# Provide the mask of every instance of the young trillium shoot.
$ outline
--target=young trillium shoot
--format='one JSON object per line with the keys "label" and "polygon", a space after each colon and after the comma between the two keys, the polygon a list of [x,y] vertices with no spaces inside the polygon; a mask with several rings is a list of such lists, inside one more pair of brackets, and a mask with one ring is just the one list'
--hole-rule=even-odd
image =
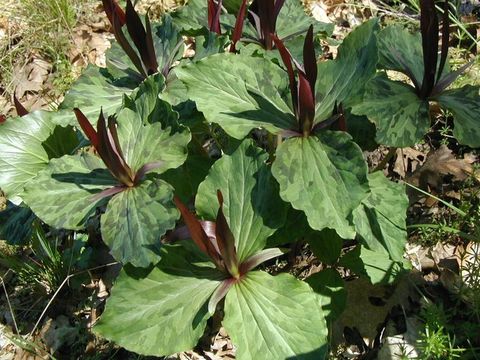
{"label": "young trillium shoot", "polygon": [[223,212],[223,196],[220,190],[217,190],[217,195],[219,207],[215,223],[208,222],[208,229],[215,229],[213,233],[207,234],[205,223],[196,218],[181,201],[178,197],[174,198],[175,204],[181,213],[189,232],[186,237],[191,238],[201,251],[210,257],[211,261],[215,264],[216,268],[224,273],[226,277],[217,288],[210,299],[208,306],[209,312],[213,315],[217,305],[226,295],[229,289],[247,273],[262,263],[273,258],[283,255],[286,252],[277,248],[263,250],[251,256],[242,262],[239,261],[235,245],[235,240]]}
{"label": "young trillium shoot", "polygon": [[108,116],[108,124],[104,117],[102,110],[97,121],[97,130],[95,130],[89,121],[79,109],[74,109],[78,121],[82,129],[114,178],[118,180],[121,185],[108,189],[96,195],[94,199],[97,200],[105,196],[111,196],[130,187],[136,186],[143,179],[147,172],[151,171],[159,167],[164,163],[160,161],[144,164],[135,174],[126,162],[121,148],[119,142],[117,131],[117,124],[115,116]]}
{"label": "young trillium shoot", "polygon": [[[359,115],[365,115],[376,125],[376,139],[377,143],[395,147],[409,147],[420,141],[429,130],[431,125],[431,102],[437,102],[440,107],[449,110],[454,119],[453,134],[459,143],[475,147],[480,146],[478,120],[480,108],[479,86],[466,85],[462,87],[447,89],[473,62],[469,62],[452,72],[447,65],[450,29],[449,22],[449,0],[444,1],[441,25],[434,0],[420,0],[420,33],[411,34],[408,30],[399,25],[389,26],[378,33],[379,55],[379,68],[386,70],[393,70],[402,72],[410,78],[412,85],[390,79],[386,72],[380,72],[367,83],[362,101],[353,107],[352,113]],[[439,36],[441,32],[441,45],[439,45]]]}

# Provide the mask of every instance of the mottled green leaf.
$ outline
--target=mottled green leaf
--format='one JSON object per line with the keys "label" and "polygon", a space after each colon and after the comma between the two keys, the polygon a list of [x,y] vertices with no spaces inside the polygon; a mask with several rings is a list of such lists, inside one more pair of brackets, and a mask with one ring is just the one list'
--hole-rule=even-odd
{"label": "mottled green leaf", "polygon": [[367,175],[368,176],[371,193],[353,213],[353,219],[357,233],[367,248],[374,251],[386,250],[393,261],[402,261],[405,244],[407,239],[406,226],[406,213],[409,203],[405,190],[405,186],[391,181],[386,178],[381,171]]}
{"label": "mottled green leaf", "polygon": [[309,226],[307,219],[304,212],[294,209],[290,206],[288,209],[286,219],[282,227],[277,230],[272,236],[268,238],[267,243],[267,247],[276,247],[278,246],[296,242],[302,239],[308,234],[313,231]]}
{"label": "mottled green leaf", "polygon": [[219,35],[213,32],[206,31],[206,33],[195,37],[195,55],[193,59],[195,62],[209,56],[219,53],[223,53],[229,41],[228,37],[226,36]]}
{"label": "mottled green leaf", "polygon": [[327,321],[332,321],[338,318],[346,307],[347,292],[344,286],[344,281],[336,269],[328,268],[309,276],[306,281],[312,288],[317,293],[321,295],[321,304]]}
{"label": "mottled green leaf", "polygon": [[327,228],[335,229],[340,236],[347,239],[355,236],[354,229],[349,220],[352,212],[367,195],[368,190],[367,173],[367,167],[360,149],[346,133],[327,131],[315,136],[304,138],[291,138],[282,143],[277,149],[277,157],[272,168],[272,172],[280,185],[280,196],[286,201],[290,202],[295,209],[304,211],[310,225],[313,229],[320,230]]}
{"label": "mottled green leaf", "polygon": [[325,359],[327,352],[327,329],[319,298],[306,283],[296,279],[292,275],[284,273],[276,276],[260,271],[254,271],[249,273],[238,283],[233,286],[226,296],[225,305],[225,315],[223,324],[233,342],[237,347],[236,358],[242,360],[261,359],[265,360],[296,359]]}
{"label": "mottled green leaf", "polygon": [[365,116],[356,115],[347,110],[345,113],[345,117],[347,129],[347,131],[352,137],[355,142],[365,151],[371,151],[375,150],[378,146],[375,140],[376,136],[376,128],[374,124],[368,120],[369,119]]}
{"label": "mottled green leaf", "polygon": [[17,206],[10,202],[8,202],[6,209],[0,212],[0,239],[3,240],[12,245],[25,245],[31,237],[32,231],[32,226],[33,222],[36,218],[32,211],[27,206]]}
{"label": "mottled green leaf", "polygon": [[378,33],[379,68],[393,70],[405,73],[406,75],[413,76],[420,86],[423,80],[423,53],[421,36],[419,32],[412,34],[407,29],[397,24],[387,27]]}
{"label": "mottled green leaf", "polygon": [[361,101],[365,84],[375,73],[377,58],[377,49],[375,32],[378,30],[378,23],[376,19],[372,19],[359,26],[348,35],[338,49],[338,55],[336,59],[331,61],[321,62],[318,65],[318,79],[316,85],[316,105],[315,122],[317,123],[325,120],[330,117],[334,108],[336,102],[344,104],[344,108],[348,108]]}
{"label": "mottled green leaf", "polygon": [[97,120],[101,108],[105,114],[113,114],[119,109],[122,104],[124,95],[129,94],[139,84],[138,80],[127,77],[116,79],[104,68],[99,68],[90,64],[66,94],[64,100],[58,109],[63,109],[70,110],[64,121],[72,125],[76,125],[77,123],[73,112],[73,108],[80,108],[87,118],[92,122]]}
{"label": "mottled green leaf", "polygon": [[188,203],[194,196],[197,192],[198,187],[205,178],[214,162],[213,159],[203,155],[199,155],[189,154],[184,164],[178,168],[169,170],[162,175],[162,179],[173,185],[175,189],[175,194],[180,197],[182,201]]}
{"label": "mottled green leaf", "polygon": [[224,202],[223,211],[235,239],[238,257],[241,262],[265,247],[267,238],[283,225],[286,214],[287,207],[278,195],[278,186],[271,174],[270,169],[265,163],[268,159],[268,154],[255,146],[251,140],[245,140],[231,156],[225,155],[213,165],[205,181],[200,184],[196,200],[196,208],[199,215],[213,221],[216,217],[219,205],[216,195],[218,189],[222,191]]}
{"label": "mottled green leaf", "polygon": [[204,113],[207,121],[217,123],[231,136],[240,139],[244,138],[251,130],[257,127],[264,127],[269,131],[277,133],[283,129],[295,127],[296,121],[289,107],[284,99],[289,98],[288,77],[282,69],[265,59],[225,53],[211,56],[193,64],[176,69],[177,76],[182,80],[187,87],[189,97],[195,101],[199,110]]}
{"label": "mottled green leaf", "polygon": [[101,219],[101,231],[104,242],[110,247],[112,255],[118,260],[124,263],[130,263],[135,266],[146,267],[159,260],[159,250],[161,246],[161,236],[174,227],[176,221],[179,217],[179,213],[172,201],[173,195],[173,187],[162,180],[158,179],[147,179],[138,186],[124,191],[114,196],[108,203],[107,208]]}
{"label": "mottled green leaf", "polygon": [[197,251],[187,250],[181,246],[167,246],[161,260],[153,269],[147,271],[129,266],[125,267],[112,290],[112,294],[107,301],[106,309],[100,320],[94,328],[95,332],[129,350],[142,355],[163,356],[192,349],[197,343],[204,331],[207,320],[210,316],[207,310],[207,301],[222,279],[222,275],[208,262]]}
{"label": "mottled green leaf", "polygon": [[479,87],[476,86],[467,85],[461,88],[449,90],[435,98],[441,105],[451,111],[454,116],[454,129],[453,134],[459,143],[475,148],[480,147],[480,102]]}
{"label": "mottled green leaf", "polygon": [[367,83],[363,100],[363,102],[358,104],[353,108],[352,112],[359,115],[366,115],[376,126],[376,141],[380,144],[397,147],[407,147],[416,144],[426,133],[429,129],[430,125],[429,112],[429,106],[427,101],[419,99],[414,89],[409,85],[399,82],[390,80],[385,74],[379,74]]}
{"label": "mottled green leaf", "polygon": [[[176,26],[182,28],[185,33],[189,35],[196,35],[206,29],[208,29],[208,19],[207,0],[188,0],[187,4],[177,11],[173,12],[171,15]],[[221,29],[228,29],[233,28],[235,21],[235,17],[230,14],[222,13],[220,17]]]}
{"label": "mottled green leaf", "polygon": [[71,148],[68,139],[73,130],[71,128],[63,131],[65,141],[59,146],[60,142],[56,140],[59,136],[52,136],[57,126],[58,113],[43,111],[36,111],[21,117],[9,119],[0,126],[0,186],[10,200],[19,203],[21,194],[23,187],[33,179],[39,171],[45,168],[50,157],[62,155]]}
{"label": "mottled green leaf", "polygon": [[176,132],[170,135],[170,128],[162,129],[162,125],[161,120],[152,124],[144,125],[141,117],[135,111],[125,108],[118,114],[118,134],[121,147],[127,163],[134,172],[147,163],[156,162],[161,162],[160,166],[152,172],[161,173],[169,169],[176,168],[183,164],[187,157],[187,145],[191,139],[191,135],[187,128],[182,128],[180,132]]}
{"label": "mottled green leaf", "polygon": [[185,45],[184,45],[182,36],[180,33],[180,28],[174,24],[170,15],[165,13],[162,17],[160,24],[156,23],[152,23],[153,40],[157,62],[159,66],[159,72],[166,74],[168,70],[168,67],[174,63],[174,61],[178,60],[183,56]]}
{"label": "mottled green leaf", "polygon": [[52,159],[46,168],[38,173],[36,177],[26,185],[24,193],[24,200],[37,216],[50,226],[74,230],[82,228],[97,206],[98,201],[93,199],[94,195],[109,187],[116,185],[116,181],[105,167],[101,159],[95,156],[86,153],[81,155],[67,156],[57,159]]}
{"label": "mottled green leaf", "polygon": [[314,25],[314,33],[323,33],[329,37],[332,33],[334,28],[334,24],[329,24],[321,22],[306,14],[304,5],[298,0],[286,0],[278,16],[276,23],[277,36],[282,39],[286,37],[289,37],[294,34],[298,34],[300,31],[304,36],[310,25]]}
{"label": "mottled green leaf", "polygon": [[309,234],[306,238],[311,250],[314,254],[320,261],[331,265],[335,264],[340,256],[343,244],[343,239],[339,237],[336,231],[327,228],[321,231],[316,231]]}
{"label": "mottled green leaf", "polygon": [[339,261],[339,265],[351,269],[356,275],[368,277],[372,284],[376,284],[381,283],[385,284],[394,282],[396,278],[404,272],[408,265],[405,261],[401,262],[391,260],[388,254],[385,250],[379,251],[375,251],[369,250],[360,245],[343,256]]}

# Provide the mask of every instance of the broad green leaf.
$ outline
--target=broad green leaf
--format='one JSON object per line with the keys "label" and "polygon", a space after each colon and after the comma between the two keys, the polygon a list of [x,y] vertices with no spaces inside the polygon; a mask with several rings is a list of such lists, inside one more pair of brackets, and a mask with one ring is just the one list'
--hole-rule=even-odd
{"label": "broad green leaf", "polygon": [[188,203],[194,196],[197,192],[198,187],[207,175],[214,161],[210,158],[206,156],[191,154],[190,152],[184,164],[175,169],[171,169],[164,173],[161,177],[175,188],[175,194],[180,197],[182,201]]}
{"label": "broad green leaf", "polygon": [[391,260],[388,254],[385,250],[379,251],[375,251],[369,250],[360,245],[343,256],[339,261],[339,265],[351,269],[355,274],[369,278],[372,284],[376,284],[380,283],[385,284],[394,282],[396,278],[404,272],[408,265],[405,261],[400,262]]}
{"label": "broad green leaf", "polygon": [[304,211],[311,227],[316,230],[327,228],[335,229],[342,238],[348,239],[355,237],[355,231],[349,220],[352,212],[367,195],[368,190],[367,173],[367,167],[360,149],[346,133],[327,131],[321,133],[317,136],[311,136],[307,138],[292,138],[285,141],[277,148],[276,159],[271,170],[280,185],[280,195],[283,200],[290,202],[295,209]]}
{"label": "broad green leaf", "polygon": [[377,49],[375,32],[378,30],[378,23],[376,19],[372,19],[359,26],[348,35],[338,49],[338,55],[335,60],[318,63],[318,79],[316,85],[316,105],[315,122],[317,123],[325,120],[330,117],[334,108],[336,102],[344,104],[344,108],[348,108],[361,101],[365,84],[375,73],[377,58]]}
{"label": "broad green leaf", "polygon": [[160,73],[166,73],[168,70],[168,66],[173,64],[175,61],[180,59],[183,55],[185,46],[183,40],[179,27],[175,25],[170,15],[168,14],[164,14],[161,20],[161,24],[156,23],[152,23],[152,28],[154,47],[158,65],[159,65],[158,69]]}
{"label": "broad green leaf", "polygon": [[196,208],[199,215],[211,220],[215,219],[218,211],[217,189],[221,190],[224,198],[224,214],[234,236],[239,260],[243,261],[265,247],[267,238],[283,225],[287,209],[286,205],[278,195],[278,186],[267,165],[268,154],[255,146],[251,140],[245,140],[231,156],[225,155],[213,165],[205,181],[200,184],[196,199]]}
{"label": "broad green leaf", "polygon": [[46,168],[38,173],[36,177],[26,185],[24,193],[24,201],[40,219],[49,225],[54,227],[74,230],[81,229],[94,211],[99,201],[94,199],[94,195],[112,186],[117,185],[116,181],[105,167],[101,159],[87,153],[81,155],[67,156],[57,159],[52,159]]}
{"label": "broad green leaf", "polygon": [[323,33],[329,36],[333,33],[334,25],[321,22],[306,14],[304,5],[298,0],[287,0],[282,7],[277,19],[276,24],[277,35],[282,39],[289,36],[300,33],[304,36],[310,25],[314,25],[314,33]]}
{"label": "broad green leaf", "polygon": [[65,141],[61,147],[57,146],[60,142],[56,141],[57,136],[52,136],[57,126],[57,117],[58,113],[43,111],[36,111],[22,117],[8,119],[5,123],[0,124],[0,186],[10,200],[19,203],[21,202],[19,196],[22,191],[24,186],[32,180],[40,170],[44,169],[48,163],[50,152],[51,158],[55,155],[64,155],[63,149],[70,148],[67,139],[73,131],[72,129],[62,131]]}
{"label": "broad green leaf", "polygon": [[451,111],[454,116],[454,127],[453,134],[459,143],[475,148],[480,147],[480,102],[479,87],[476,86],[467,85],[458,89],[447,90],[435,99],[444,107]]}
{"label": "broad green leaf", "polygon": [[195,55],[193,59],[195,62],[209,56],[219,53],[223,53],[229,41],[228,37],[216,34],[215,32],[206,31],[206,33],[195,37]]}
{"label": "broad green leaf", "polygon": [[99,68],[90,64],[66,94],[64,100],[58,109],[65,109],[70,111],[63,121],[67,122],[71,125],[77,125],[75,116],[73,112],[73,108],[79,108],[91,122],[97,121],[101,108],[105,114],[113,115],[119,109],[123,102],[123,96],[129,94],[135,87],[139,85],[139,81],[128,77],[116,79],[112,77],[108,70],[104,68]]}
{"label": "broad green leaf", "polygon": [[[407,29],[400,25],[396,24],[385,28],[377,34],[378,41],[379,67],[383,69],[398,71],[410,76],[409,70],[420,86],[423,80],[423,53],[421,36],[419,32],[412,34]],[[408,66],[409,72],[406,68]]]}
{"label": "broad green leaf", "polygon": [[209,298],[219,284],[223,276],[219,272],[196,251],[188,251],[182,246],[167,246],[161,260],[150,272],[127,265],[122,271],[113,288],[111,296],[107,301],[106,309],[99,322],[94,328],[95,332],[129,350],[142,355],[163,356],[194,348],[204,331],[207,320],[210,316],[207,310],[207,303]]}
{"label": "broad green leaf", "polygon": [[32,231],[32,226],[33,222],[36,218],[32,211],[27,206],[17,206],[8,201],[6,209],[0,212],[0,239],[3,240],[12,245],[25,245],[31,237]]}
{"label": "broad green leaf", "polygon": [[374,124],[368,120],[369,119],[365,116],[356,115],[347,110],[345,113],[345,117],[347,129],[347,131],[352,137],[355,142],[359,145],[362,150],[367,151],[371,151],[375,150],[378,146],[375,140],[376,134],[376,129]]}
{"label": "broad green leaf", "polygon": [[187,157],[187,145],[191,139],[191,135],[187,128],[182,128],[180,132],[170,133],[171,128],[162,129],[161,119],[157,122],[152,124],[144,125],[141,117],[135,111],[125,108],[118,114],[118,134],[121,147],[127,163],[133,171],[137,171],[145,164],[153,162],[161,162],[161,165],[154,169],[153,172],[160,173],[164,172],[169,169],[176,168],[183,164]]}
{"label": "broad green leaf", "polygon": [[296,279],[292,275],[284,273],[276,276],[260,271],[254,271],[249,273],[230,289],[225,299],[225,315],[223,324],[233,342],[237,347],[236,358],[242,360],[261,359],[265,360],[302,359],[313,359],[317,360],[326,358],[328,344],[327,335],[327,329],[319,298],[306,283]]}
{"label": "broad green leaf", "polygon": [[325,316],[329,322],[339,318],[346,306],[347,292],[344,286],[344,281],[336,269],[328,268],[309,276],[306,281],[316,293],[320,294],[321,303]]}
{"label": "broad green leaf", "polygon": [[406,213],[409,203],[405,190],[405,186],[391,181],[386,178],[381,171],[367,175],[368,176],[371,193],[353,213],[353,219],[357,233],[367,248],[374,251],[386,250],[392,260],[398,261],[402,261],[405,244],[407,239],[406,224]]}
{"label": "broad green leaf", "polygon": [[307,219],[304,212],[296,210],[289,206],[287,213],[286,219],[282,227],[277,230],[272,236],[268,238],[266,247],[275,247],[299,241],[305,237],[305,236],[313,231],[309,226]]}
{"label": "broad green leaf", "polygon": [[[175,25],[183,29],[183,32],[189,35],[196,35],[206,29],[208,29],[208,19],[207,0],[188,0],[187,4],[175,12],[171,13],[172,18]],[[221,13],[220,20],[222,29],[232,29],[235,23],[235,18],[232,14]]]}
{"label": "broad green leaf", "polygon": [[339,237],[335,230],[327,229],[320,231],[311,232],[306,238],[311,250],[314,254],[320,261],[331,265],[335,264],[340,256],[343,244],[343,239]]}
{"label": "broad green leaf", "polygon": [[110,247],[112,255],[119,261],[131,263],[135,266],[146,267],[159,260],[159,250],[161,246],[161,236],[174,227],[179,214],[172,201],[173,195],[173,188],[161,179],[147,179],[138,186],[124,191],[112,197],[108,203],[107,208],[101,219],[101,231],[104,242]]}
{"label": "broad green leaf", "polygon": [[296,126],[296,120],[284,99],[289,98],[288,77],[282,69],[266,59],[249,57],[227,53],[210,56],[200,61],[177,69],[176,74],[183,81],[187,88],[189,97],[195,101],[199,110],[203,112],[207,121],[217,123],[231,136],[238,139],[243,139],[253,128],[264,127],[270,132],[277,133],[284,129],[289,129]]}
{"label": "broad green leaf", "polygon": [[429,102],[419,99],[414,89],[410,86],[404,83],[390,80],[385,74],[379,74],[367,83],[363,100],[353,108],[352,112],[359,115],[366,115],[376,126],[376,141],[380,144],[396,147],[406,147],[414,145],[426,134],[430,127],[429,110]]}

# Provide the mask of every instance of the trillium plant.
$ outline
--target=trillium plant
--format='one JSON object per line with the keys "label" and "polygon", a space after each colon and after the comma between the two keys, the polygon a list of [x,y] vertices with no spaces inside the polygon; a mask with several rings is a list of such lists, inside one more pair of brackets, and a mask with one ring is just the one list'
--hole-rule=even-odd
{"label": "trillium plant", "polygon": [[[479,87],[470,85],[459,87],[455,81],[469,66],[453,69],[449,66],[449,3],[421,0],[419,31],[411,32],[399,24],[382,27],[375,18],[356,26],[340,43],[334,60],[320,60],[320,41],[328,41],[334,25],[321,23],[307,15],[300,0],[194,0],[155,21],[138,13],[130,0],[122,7],[114,0],[102,0],[115,39],[106,54],[106,68],[89,65],[67,93],[57,112],[27,111],[15,98],[16,118],[0,117],[0,186],[8,200],[7,209],[0,214],[0,236],[16,246],[29,243],[33,223],[101,240],[122,268],[113,285],[104,311],[92,329],[96,334],[140,355],[165,356],[192,349],[224,328],[233,343],[237,359],[325,359],[328,353],[329,324],[340,316],[347,302],[345,284],[337,268],[345,268],[376,285],[394,283],[410,266],[403,258],[406,239],[406,211],[409,204],[403,184],[389,179],[380,171],[370,172],[362,150],[379,146],[402,147],[416,144],[430,131],[431,119],[439,104],[453,119],[453,133],[458,143],[480,147],[479,120],[480,108]],[[311,252],[322,270],[302,280],[287,272],[300,247]],[[184,54],[186,36],[195,54]]]}

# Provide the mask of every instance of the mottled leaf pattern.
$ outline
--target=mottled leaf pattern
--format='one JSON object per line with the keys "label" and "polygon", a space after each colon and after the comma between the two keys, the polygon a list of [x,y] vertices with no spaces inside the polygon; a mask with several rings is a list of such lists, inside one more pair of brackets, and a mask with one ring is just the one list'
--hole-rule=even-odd
{"label": "mottled leaf pattern", "polygon": [[365,115],[377,126],[376,137],[376,141],[380,144],[397,147],[404,147],[411,146],[418,142],[430,128],[429,109],[428,101],[420,100],[415,92],[414,88],[404,83],[390,80],[385,74],[380,74],[368,82],[365,91],[363,102],[355,106],[352,111],[359,115]]}
{"label": "mottled leaf pattern", "polygon": [[17,206],[10,202],[8,202],[6,208],[0,212],[0,239],[3,240],[12,245],[26,245],[31,237],[32,231],[32,226],[33,222],[36,218],[32,211],[27,206]]}
{"label": "mottled leaf pattern", "polygon": [[176,74],[187,86],[189,98],[195,101],[199,110],[204,113],[207,121],[217,123],[230,135],[238,139],[242,139],[253,129],[257,127],[263,127],[272,132],[277,133],[284,129],[295,127],[296,121],[289,107],[284,99],[289,97],[288,84],[288,78],[282,69],[265,59],[225,53],[211,56],[196,63],[176,69]]}
{"label": "mottled leaf pattern", "polygon": [[162,180],[158,179],[147,179],[138,186],[124,191],[114,196],[108,203],[107,208],[101,219],[101,231],[104,242],[110,247],[112,255],[118,260],[124,263],[130,263],[135,266],[146,267],[159,260],[159,253],[161,236],[168,230],[174,227],[176,221],[179,217],[179,213],[172,201],[173,195],[173,187]]}
{"label": "mottled leaf pattern", "polygon": [[[183,29],[184,32],[190,35],[197,34],[203,30],[208,28],[207,5],[207,0],[188,0],[186,6],[171,14],[175,25]],[[220,17],[220,20],[222,28],[233,28],[235,21],[234,15],[222,13]]]}
{"label": "mottled leaf pattern", "polygon": [[225,305],[225,314],[223,325],[237,347],[236,358],[240,360],[262,359],[266,360],[293,359],[324,359],[327,353],[327,329],[319,298],[306,283],[296,279],[292,275],[284,273],[276,276],[260,271],[254,271],[249,273],[238,283],[234,285],[226,296]]}
{"label": "mottled leaf pattern", "polygon": [[95,156],[86,153],[81,155],[67,156],[57,159],[52,159],[46,168],[39,173],[25,188],[24,197],[25,202],[39,218],[49,225],[54,227],[74,230],[83,228],[89,217],[93,214],[98,202],[93,199],[94,195],[117,184],[116,181],[105,167],[101,159]]}
{"label": "mottled leaf pattern", "polygon": [[378,28],[378,22],[374,19],[359,26],[347,36],[338,49],[338,55],[336,59],[331,61],[321,62],[318,65],[318,79],[316,85],[316,103],[315,123],[323,121],[330,117],[336,103],[342,102],[345,108],[349,107],[360,101],[365,84],[375,73],[377,58],[377,49],[375,33]]}
{"label": "mottled leaf pattern", "polygon": [[160,24],[152,23],[153,42],[159,68],[160,72],[166,74],[163,70],[168,71],[168,67],[175,61],[180,59],[183,55],[185,46],[182,42],[182,36],[180,33],[180,29],[174,24],[170,15],[166,13],[162,18],[162,23]]}
{"label": "mottled leaf pattern", "polygon": [[170,134],[170,128],[162,129],[162,123],[158,122],[148,125],[144,125],[142,120],[136,112],[126,108],[121,111],[118,116],[118,133],[121,147],[127,163],[135,172],[146,163],[156,162],[160,161],[161,165],[152,172],[161,173],[169,169],[176,168],[183,164],[187,157],[187,145],[191,138],[190,132],[186,128],[182,128],[183,131]]}
{"label": "mottled leaf pattern", "polygon": [[378,41],[379,63],[380,68],[402,72],[409,76],[413,76],[420,86],[423,79],[423,53],[421,36],[419,32],[412,34],[407,29],[400,25],[393,25],[387,27],[378,33]]}
{"label": "mottled leaf pattern", "polygon": [[224,213],[235,239],[238,257],[241,262],[265,247],[267,238],[283,225],[286,216],[287,206],[280,198],[278,194],[278,186],[265,162],[268,160],[268,154],[254,145],[251,140],[245,140],[231,156],[225,155],[213,165],[205,181],[200,184],[196,199],[196,207],[198,214],[210,220],[215,220],[218,209],[218,202],[215,197],[217,189],[221,190],[224,198]]}
{"label": "mottled leaf pattern", "polygon": [[367,195],[368,191],[367,172],[367,167],[360,149],[346,133],[327,131],[319,135],[306,138],[292,138],[287,140],[277,148],[277,157],[272,168],[272,172],[280,185],[280,196],[286,201],[290,202],[294,208],[305,212],[309,223],[313,229],[320,230],[328,227],[336,230],[340,236],[347,239],[355,237],[355,231],[349,220],[351,213]]}
{"label": "mottled leaf pattern", "polygon": [[277,34],[281,40],[286,37],[301,32],[304,36],[310,25],[314,25],[314,33],[323,33],[328,36],[332,35],[334,24],[329,24],[320,22],[305,13],[305,8],[299,0],[287,0],[282,7],[277,19],[276,26]]}
{"label": "mottled leaf pattern", "polygon": [[[140,83],[130,78],[112,79],[112,75],[104,68],[99,68],[90,64],[66,94],[64,100],[59,107],[60,109],[73,110],[73,108],[79,108],[90,121],[97,121],[101,108],[105,114],[111,115],[122,106],[123,96],[129,93]],[[73,125],[77,124],[73,111],[67,116],[68,124]]]}
{"label": "mottled leaf pattern", "polygon": [[[20,198],[23,187],[35,177],[39,171],[45,168],[49,160],[49,156],[43,143],[46,142],[53,133],[58,123],[58,113],[43,111],[36,111],[24,116],[11,119],[0,125],[0,186],[9,199],[17,203],[21,202]],[[50,142],[51,153],[61,153],[61,149],[57,149],[54,143]]]}
{"label": "mottled leaf pattern", "polygon": [[475,148],[480,147],[480,102],[479,87],[477,86],[466,85],[461,88],[449,90],[446,91],[435,99],[444,107],[451,111],[454,116],[454,136],[460,143]]}
{"label": "mottled leaf pattern", "polygon": [[363,241],[365,246],[371,250],[378,251],[387,251],[393,261],[402,261],[405,244],[407,239],[406,224],[406,213],[409,203],[408,198],[405,192],[405,186],[389,180],[380,171],[368,175],[369,182],[371,193],[353,213],[353,219],[357,233]]}
{"label": "mottled leaf pattern", "polygon": [[207,302],[209,298],[219,284],[223,276],[214,267],[201,256],[199,251],[187,250],[180,246],[164,246],[165,251],[160,262],[150,272],[129,266],[122,271],[112,291],[112,295],[107,301],[106,309],[100,321],[94,328],[95,332],[129,350],[143,355],[164,356],[178,352],[192,349],[197,343],[204,331],[207,320],[210,316],[207,311]]}

